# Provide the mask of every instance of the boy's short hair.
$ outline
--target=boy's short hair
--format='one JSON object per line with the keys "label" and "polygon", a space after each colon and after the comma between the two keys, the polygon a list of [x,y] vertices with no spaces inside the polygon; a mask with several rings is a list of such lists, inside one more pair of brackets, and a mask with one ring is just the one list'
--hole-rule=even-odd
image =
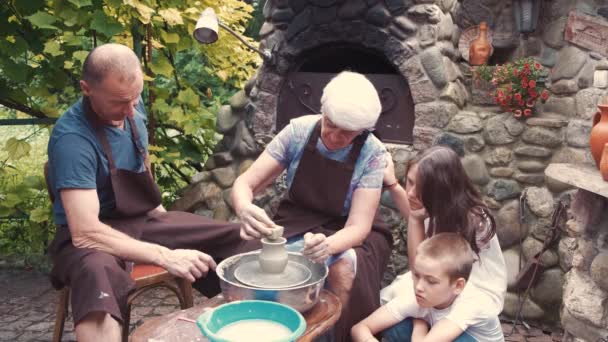
{"label": "boy's short hair", "polygon": [[473,251],[469,243],[458,233],[439,233],[421,242],[417,248],[416,258],[421,256],[440,261],[451,281],[461,278],[468,280],[474,263],[477,259],[476,255]]}

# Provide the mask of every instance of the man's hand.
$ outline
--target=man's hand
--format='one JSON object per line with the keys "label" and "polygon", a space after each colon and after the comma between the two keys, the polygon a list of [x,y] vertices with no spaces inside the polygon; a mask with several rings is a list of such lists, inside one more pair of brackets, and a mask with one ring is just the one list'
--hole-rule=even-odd
{"label": "man's hand", "polygon": [[193,283],[198,278],[205,276],[209,270],[215,270],[216,264],[212,257],[206,254],[196,250],[177,249],[175,250],[167,250],[163,253],[160,265],[173,275],[186,279]]}
{"label": "man's hand", "polygon": [[302,251],[302,254],[314,262],[321,263],[328,259],[330,255],[329,256],[328,246],[325,235],[320,233],[314,234],[309,232],[304,235],[304,247]]}
{"label": "man's hand", "polygon": [[238,214],[241,221],[240,237],[246,240],[258,239],[264,236],[268,236],[272,233],[272,229],[275,225],[273,221],[268,216],[264,210],[252,203],[248,203]]}

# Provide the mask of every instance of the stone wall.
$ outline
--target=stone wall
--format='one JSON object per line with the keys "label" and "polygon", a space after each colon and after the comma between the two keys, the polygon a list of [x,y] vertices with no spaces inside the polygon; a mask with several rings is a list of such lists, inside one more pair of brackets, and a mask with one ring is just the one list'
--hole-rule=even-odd
{"label": "stone wall", "polygon": [[[604,12],[599,2],[567,0],[544,1],[538,32],[523,42],[515,31],[510,1],[484,0],[291,0],[268,0],[264,9],[266,21],[261,29],[262,46],[274,49],[276,64],[262,66],[255,77],[217,113],[217,129],[224,137],[205,166],[205,170],[195,176],[173,207],[220,219],[235,220],[229,196],[232,183],[239,174],[245,171],[274,135],[278,96],[287,72],[291,71],[298,56],[316,46],[334,42],[355,43],[367,48],[382,52],[407,81],[415,104],[414,145],[389,145],[399,176],[405,176],[405,165],[417,152],[437,143],[450,145],[460,154],[468,174],[483,194],[498,223],[498,234],[508,266],[510,286],[521,264],[541,249],[555,201],[570,194],[567,184],[545,178],[543,171],[550,162],[593,163],[588,148],[588,138],[598,98],[606,93],[608,62],[606,57],[573,45],[563,39],[567,15],[572,10],[598,16]],[[546,103],[537,105],[535,117],[520,120],[494,106],[487,89],[473,84],[470,67],[461,57],[456,46],[462,30],[483,20],[489,22],[494,31],[495,58],[510,59],[523,54],[533,56],[551,71],[547,85],[552,95]],[[557,323],[562,297],[561,287],[564,282],[564,262],[554,247],[543,255],[547,270],[523,307],[524,319]],[[406,269],[405,226],[387,194],[383,194],[381,212],[395,228],[394,233],[397,242],[386,278],[387,282]],[[279,180],[256,199],[257,203],[272,213],[285,189],[283,178]],[[517,293],[510,291],[506,298],[504,314],[514,317],[519,304]],[[519,198],[524,190],[526,194],[524,225],[519,224]]]}
{"label": "stone wall", "polygon": [[563,304],[561,308],[561,322],[565,332],[563,342],[580,341],[604,341],[608,339],[608,209],[608,184],[600,177],[599,173],[595,167],[585,168],[575,164],[552,164],[547,171],[548,176],[576,186],[580,188],[573,197],[567,222],[564,227],[564,235],[559,244],[559,256],[561,269],[566,272],[563,296]]}

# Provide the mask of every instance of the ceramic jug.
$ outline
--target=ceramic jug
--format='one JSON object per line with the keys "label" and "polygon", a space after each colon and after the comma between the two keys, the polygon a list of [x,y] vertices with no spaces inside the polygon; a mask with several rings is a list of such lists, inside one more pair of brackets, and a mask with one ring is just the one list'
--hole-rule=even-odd
{"label": "ceramic jug", "polygon": [[491,50],[491,46],[487,36],[487,26],[486,22],[481,22],[479,25],[479,33],[476,39],[472,41],[469,47],[469,64],[476,66],[483,65],[487,63],[489,59]]}
{"label": "ceramic jug", "polygon": [[601,176],[605,180],[603,181],[608,181],[608,143],[606,143],[603,149],[599,167]]}
{"label": "ceramic jug", "polygon": [[262,249],[259,255],[259,261],[262,271],[268,273],[282,273],[284,270],[288,262],[288,254],[285,247],[286,239],[282,237],[272,240],[265,238],[261,239]]}
{"label": "ceramic jug", "polygon": [[601,110],[595,114],[593,121],[593,127],[590,134],[590,146],[592,155],[595,161],[598,168],[600,167],[600,162],[605,144],[608,143],[608,103],[604,103],[597,106]]}

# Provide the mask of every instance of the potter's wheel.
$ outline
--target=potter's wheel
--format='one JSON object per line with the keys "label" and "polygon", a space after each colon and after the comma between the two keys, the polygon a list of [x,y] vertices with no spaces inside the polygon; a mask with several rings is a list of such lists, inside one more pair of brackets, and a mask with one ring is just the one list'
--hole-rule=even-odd
{"label": "potter's wheel", "polygon": [[258,261],[256,260],[249,261],[239,265],[234,272],[234,277],[240,282],[246,285],[259,288],[270,288],[277,289],[294,287],[303,284],[309,280],[312,274],[309,268],[302,264],[295,261],[290,260],[282,273],[267,273],[262,270]]}

